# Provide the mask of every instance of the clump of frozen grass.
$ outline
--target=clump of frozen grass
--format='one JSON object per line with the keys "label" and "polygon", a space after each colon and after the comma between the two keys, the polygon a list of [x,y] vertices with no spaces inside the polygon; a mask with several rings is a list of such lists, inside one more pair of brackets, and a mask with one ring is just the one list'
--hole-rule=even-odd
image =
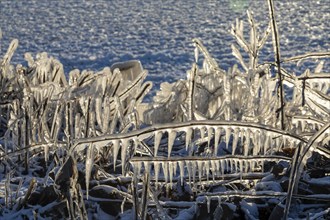
{"label": "clump of frozen grass", "polygon": [[[285,62],[298,62],[302,59],[329,57],[329,53],[320,52],[282,59],[279,55],[279,35],[273,38],[276,58],[275,62],[259,63],[259,55],[270,34],[277,35],[275,14],[270,0],[270,23],[264,31],[260,31],[252,13],[248,11],[249,39],[245,38],[243,21],[237,20],[230,31],[238,43],[232,46],[233,55],[239,60],[229,71],[223,71],[199,39],[193,39],[195,60],[185,79],[171,84],[163,83],[161,89],[150,103],[143,103],[143,97],[151,90],[152,82],[144,82],[147,73],[138,61],[118,63],[97,72],[86,70],[72,70],[67,80],[61,62],[45,53],[39,53],[35,58],[30,54],[24,55],[29,66],[11,65],[10,61],[18,45],[18,40],[13,40],[0,63],[0,172],[0,216],[11,218],[30,216],[60,218],[64,217],[85,219],[92,215],[98,216],[106,213],[113,216],[131,209],[130,215],[135,219],[158,218],[172,218],[179,215],[180,210],[195,208],[194,218],[209,216],[237,216],[240,209],[249,217],[266,213],[265,218],[276,214],[280,217],[294,216],[313,200],[317,201],[317,209],[306,209],[316,216],[327,215],[329,199],[327,185],[315,190],[315,181],[310,181],[310,177],[322,179],[330,173],[329,124],[330,103],[329,90],[329,74],[322,72],[324,61],[320,62],[314,71],[308,70],[301,76],[292,75],[285,68]],[[283,84],[291,88],[293,96],[291,100],[282,94]],[[271,208],[280,212],[272,213],[260,204],[260,199]],[[294,201],[298,198],[304,201],[300,205]],[[234,197],[240,199],[241,208]],[[249,211],[249,207],[253,207],[253,215]],[[54,213],[53,207],[60,211]],[[279,73],[275,74],[274,66]]]}

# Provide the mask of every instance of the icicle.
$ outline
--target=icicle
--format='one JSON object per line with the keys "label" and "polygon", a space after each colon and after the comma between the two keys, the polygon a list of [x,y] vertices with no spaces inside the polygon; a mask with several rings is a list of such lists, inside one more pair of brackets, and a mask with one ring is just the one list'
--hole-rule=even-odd
{"label": "icicle", "polygon": [[198,63],[198,59],[199,51],[197,46],[195,46],[194,55],[195,53],[195,63]]}
{"label": "icicle", "polygon": [[290,142],[290,140],[286,137],[284,135],[283,140],[283,147],[286,148],[291,147]]}
{"label": "icicle", "polygon": [[274,137],[271,133],[270,135],[269,141],[270,145],[270,154],[273,155],[274,151],[274,145],[275,145],[277,144],[273,142],[277,142],[274,140]]}
{"label": "icicle", "polygon": [[120,146],[119,144],[119,140],[115,139],[117,140],[113,140],[112,142],[113,154],[113,159],[114,171],[116,168],[116,163],[119,150]]}
{"label": "icicle", "polygon": [[209,214],[210,212],[211,198],[210,196],[206,196],[207,204],[207,210]]}
{"label": "icicle", "polygon": [[238,173],[239,172],[238,165],[239,161],[236,159],[234,159],[235,167],[235,172]]}
{"label": "icicle", "polygon": [[241,160],[239,160],[240,174],[240,176],[242,176],[243,170],[243,161]]}
{"label": "icicle", "polygon": [[243,168],[245,168],[244,171],[245,174],[249,172],[247,171],[251,168],[248,168],[251,166],[250,161],[246,160],[244,160],[245,167]]}
{"label": "icicle", "polygon": [[150,174],[150,172],[151,166],[149,161],[144,161],[144,172],[148,174]]}
{"label": "icicle", "polygon": [[169,162],[169,174],[170,184],[170,188],[172,188],[172,184],[173,178],[174,172],[173,174],[174,170],[173,172],[174,168],[173,169],[174,164],[172,164],[177,162]]}
{"label": "icicle", "polygon": [[171,153],[172,149],[176,136],[176,131],[172,130],[168,130],[168,158],[170,158]]}
{"label": "icicle", "polygon": [[261,145],[260,140],[260,135],[259,131],[255,131],[253,137],[254,135],[254,139],[253,143],[254,142],[253,153],[254,157],[256,155],[259,155],[260,151],[260,143]]}
{"label": "icicle", "polygon": [[93,144],[90,144],[87,150],[86,161],[85,167],[86,167],[85,175],[86,187],[86,193],[87,199],[88,201],[89,191],[89,183],[92,169],[93,165],[94,157],[94,149]]}
{"label": "icicle", "polygon": [[268,134],[266,133],[265,132],[266,139],[265,137],[264,150],[264,155],[266,155],[268,151],[268,150],[270,147],[270,138]]}
{"label": "icicle", "polygon": [[264,162],[266,161],[262,160],[261,163],[261,172],[264,173]]}
{"label": "icicle", "polygon": [[206,129],[203,125],[200,129],[201,140],[202,139],[206,138],[205,137]]}
{"label": "icicle", "polygon": [[203,163],[205,162],[197,160],[198,171],[199,181],[201,185],[202,176],[203,172]]}
{"label": "icicle", "polygon": [[233,164],[233,159],[229,159],[229,161],[230,173],[234,173],[234,169],[233,166],[234,162]]}
{"label": "icicle", "polygon": [[301,120],[301,132],[304,132],[305,130],[306,124],[305,120]]}
{"label": "icicle", "polygon": [[73,136],[77,139],[79,139],[81,136],[80,132],[81,128],[81,122],[80,124],[81,118],[80,112],[79,114],[78,112],[75,116],[75,123],[74,132],[75,136]]}
{"label": "icicle", "polygon": [[251,163],[251,165],[250,169],[251,167],[251,172],[254,172],[255,170],[256,161],[254,160],[252,160]]}
{"label": "icicle", "polygon": [[141,163],[140,161],[136,163],[136,171],[134,175],[136,175],[137,178],[140,174],[142,167],[142,161]]}
{"label": "icicle", "polygon": [[209,165],[210,161],[208,160],[206,160],[205,163],[205,169],[206,173],[207,181],[209,181],[209,177],[210,167],[210,163]]}
{"label": "icicle", "polygon": [[156,187],[158,187],[158,180],[159,176],[160,166],[159,162],[156,162],[155,160],[154,165],[155,179],[156,183]]}
{"label": "icicle", "polygon": [[246,137],[244,145],[244,156],[248,156],[249,149],[250,145],[250,132],[248,128],[245,133]]}
{"label": "icicle", "polygon": [[179,169],[180,167],[180,172],[181,186],[183,186],[184,171],[184,161],[178,161]]}
{"label": "icicle", "polygon": [[277,137],[276,136],[275,140],[276,146],[275,144],[276,149],[275,147],[276,150],[274,151],[278,152],[279,151],[281,146],[283,142],[283,136],[282,135]]}
{"label": "icicle", "polygon": [[217,160],[215,162],[216,169],[216,173],[217,177],[220,177],[221,175],[221,169],[220,162],[221,161]]}
{"label": "icicle", "polygon": [[218,127],[215,129],[215,135],[214,133],[215,138],[214,149],[214,156],[217,156],[219,141],[220,141],[221,129],[222,128]]}
{"label": "icicle", "polygon": [[122,171],[122,175],[125,175],[125,171],[126,159],[127,149],[129,144],[129,140],[127,139],[122,139],[121,142],[121,155]]}
{"label": "icicle", "polygon": [[191,160],[193,161],[191,161],[192,166],[193,178],[193,183],[197,182],[195,181],[196,179],[196,161]]}
{"label": "icicle", "polygon": [[[97,123],[98,123],[101,127],[103,123],[102,122],[103,119],[102,114],[103,116],[102,111],[102,102],[101,98],[95,98],[94,101],[95,111]],[[102,128],[101,128],[102,130],[104,129]]]}
{"label": "icicle", "polygon": [[47,164],[49,157],[49,145],[47,144],[44,145],[44,151],[45,161]]}
{"label": "icicle", "polygon": [[215,181],[216,168],[216,164],[215,160],[211,160],[210,162],[211,162],[212,178],[213,182]]}
{"label": "icicle", "polygon": [[208,127],[207,131],[208,129],[208,147],[210,150],[210,144],[212,137],[213,132],[213,128],[212,127]]}
{"label": "icicle", "polygon": [[210,74],[211,72],[210,71],[210,67],[207,61],[205,59],[203,62],[203,67],[205,74]]}
{"label": "icicle", "polygon": [[218,200],[218,205],[219,207],[222,203],[221,196],[217,196]]}
{"label": "icicle", "polygon": [[227,127],[225,130],[226,148],[228,149],[229,144],[230,140],[230,138],[232,130],[230,127]]}
{"label": "icicle", "polygon": [[193,129],[192,128],[188,128],[186,131],[185,141],[186,147],[186,151],[188,151],[188,147],[191,142],[193,131]]}
{"label": "icicle", "polygon": [[156,131],[154,137],[154,156],[156,157],[158,153],[158,149],[162,138],[162,131]]}
{"label": "icicle", "polygon": [[110,104],[109,97],[106,97],[104,103],[106,104],[103,107],[103,116],[102,114],[103,120],[103,126],[102,124],[103,129],[103,133],[109,132],[108,131],[109,127],[110,115]]}
{"label": "icicle", "polygon": [[229,170],[229,159],[224,159],[224,163],[225,167],[224,166],[225,170],[225,172],[226,170],[228,174]]}
{"label": "icicle", "polygon": [[192,170],[191,162],[188,160],[187,159],[186,164],[188,175],[189,184],[191,184],[191,180]]}
{"label": "icicle", "polygon": [[234,131],[233,139],[232,148],[232,155],[235,155],[236,150],[239,137],[239,135],[240,129],[238,128],[237,127]]}
{"label": "icicle", "polygon": [[173,175],[176,176],[177,170],[177,166],[178,166],[177,162],[173,162]]}
{"label": "icicle", "polygon": [[221,176],[223,176],[225,172],[225,159],[221,159],[220,162]]}
{"label": "icicle", "polygon": [[166,162],[161,162],[161,163],[163,170],[165,181],[166,184],[168,181],[168,173],[169,175],[168,163]]}

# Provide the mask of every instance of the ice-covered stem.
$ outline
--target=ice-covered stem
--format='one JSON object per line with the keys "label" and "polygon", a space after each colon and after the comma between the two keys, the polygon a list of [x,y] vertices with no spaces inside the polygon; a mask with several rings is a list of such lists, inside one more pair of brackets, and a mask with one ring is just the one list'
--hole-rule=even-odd
{"label": "ice-covered stem", "polygon": [[328,123],[322,127],[319,131],[310,138],[306,146],[301,150],[300,151],[300,147],[296,150],[296,154],[294,159],[290,176],[289,185],[287,196],[286,205],[284,213],[284,219],[287,219],[288,213],[290,208],[292,197],[294,191],[297,190],[297,184],[300,178],[303,168],[306,164],[307,160],[311,155],[313,151],[313,147],[315,150],[317,146],[315,146],[318,140],[325,135],[329,135],[330,123]]}
{"label": "ice-covered stem", "polygon": [[203,54],[205,58],[207,63],[212,71],[213,71],[218,74],[218,73],[222,72],[219,67],[217,63],[211,56],[205,47],[200,40],[195,38],[195,39],[192,40],[196,48],[198,48]]}
{"label": "ice-covered stem", "polygon": [[17,39],[13,39],[11,43],[1,63],[1,66],[4,67],[9,64],[12,57],[14,53],[18,46],[18,41]]}
{"label": "ice-covered stem", "polygon": [[148,200],[148,196],[149,180],[149,173],[145,173],[143,185],[143,189],[141,201],[141,219],[146,219],[147,212]]}
{"label": "ice-covered stem", "polygon": [[282,81],[281,67],[280,48],[279,42],[279,38],[276,21],[275,18],[274,9],[274,5],[272,0],[268,0],[269,11],[269,15],[271,20],[272,28],[273,44],[275,55],[275,60],[277,67],[278,74],[279,80],[278,79],[279,86],[280,106],[280,111],[281,129],[285,130],[284,117],[284,104],[285,106],[284,99],[284,93]]}
{"label": "ice-covered stem", "polygon": [[311,53],[307,53],[305,54],[292,57],[290,58],[284,59],[280,62],[285,62],[298,61],[309,58],[314,58],[312,59],[321,58],[326,58],[330,57],[330,52],[315,52]]}
{"label": "ice-covered stem", "polygon": [[194,108],[195,110],[194,103],[194,94],[195,86],[196,82],[195,81],[198,68],[196,63],[193,63],[192,69],[188,72],[188,84],[189,82],[188,89],[188,95],[187,99],[188,103],[188,120],[190,121],[195,119],[194,114]]}

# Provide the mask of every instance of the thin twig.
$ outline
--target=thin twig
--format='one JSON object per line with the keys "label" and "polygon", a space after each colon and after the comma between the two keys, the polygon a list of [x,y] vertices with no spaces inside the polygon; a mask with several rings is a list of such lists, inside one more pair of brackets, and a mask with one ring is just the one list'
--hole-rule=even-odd
{"label": "thin twig", "polygon": [[280,52],[279,37],[278,33],[277,26],[274,13],[274,5],[272,0],[268,0],[269,9],[269,13],[272,24],[272,29],[273,35],[272,33],[273,39],[273,44],[275,55],[275,61],[277,65],[278,73],[279,81],[278,79],[280,94],[280,101],[281,105],[279,110],[280,110],[281,129],[284,130],[285,130],[284,118],[284,104],[285,106],[284,99],[284,93],[282,81],[281,66]]}
{"label": "thin twig", "polygon": [[288,62],[295,61],[299,61],[303,59],[312,58],[325,58],[330,57],[330,52],[315,52],[313,53],[307,53],[305,54],[292,57],[290,58],[284,59],[280,62]]}

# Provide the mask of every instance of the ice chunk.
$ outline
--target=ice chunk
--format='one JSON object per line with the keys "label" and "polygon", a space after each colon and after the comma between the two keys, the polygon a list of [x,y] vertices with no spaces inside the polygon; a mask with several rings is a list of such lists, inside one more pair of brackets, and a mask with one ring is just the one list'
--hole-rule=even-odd
{"label": "ice chunk", "polygon": [[168,158],[170,158],[171,153],[172,149],[176,136],[176,131],[172,130],[168,130]]}
{"label": "ice chunk", "polygon": [[156,157],[158,153],[158,149],[161,141],[162,135],[162,131],[156,131],[154,137],[154,156]]}

